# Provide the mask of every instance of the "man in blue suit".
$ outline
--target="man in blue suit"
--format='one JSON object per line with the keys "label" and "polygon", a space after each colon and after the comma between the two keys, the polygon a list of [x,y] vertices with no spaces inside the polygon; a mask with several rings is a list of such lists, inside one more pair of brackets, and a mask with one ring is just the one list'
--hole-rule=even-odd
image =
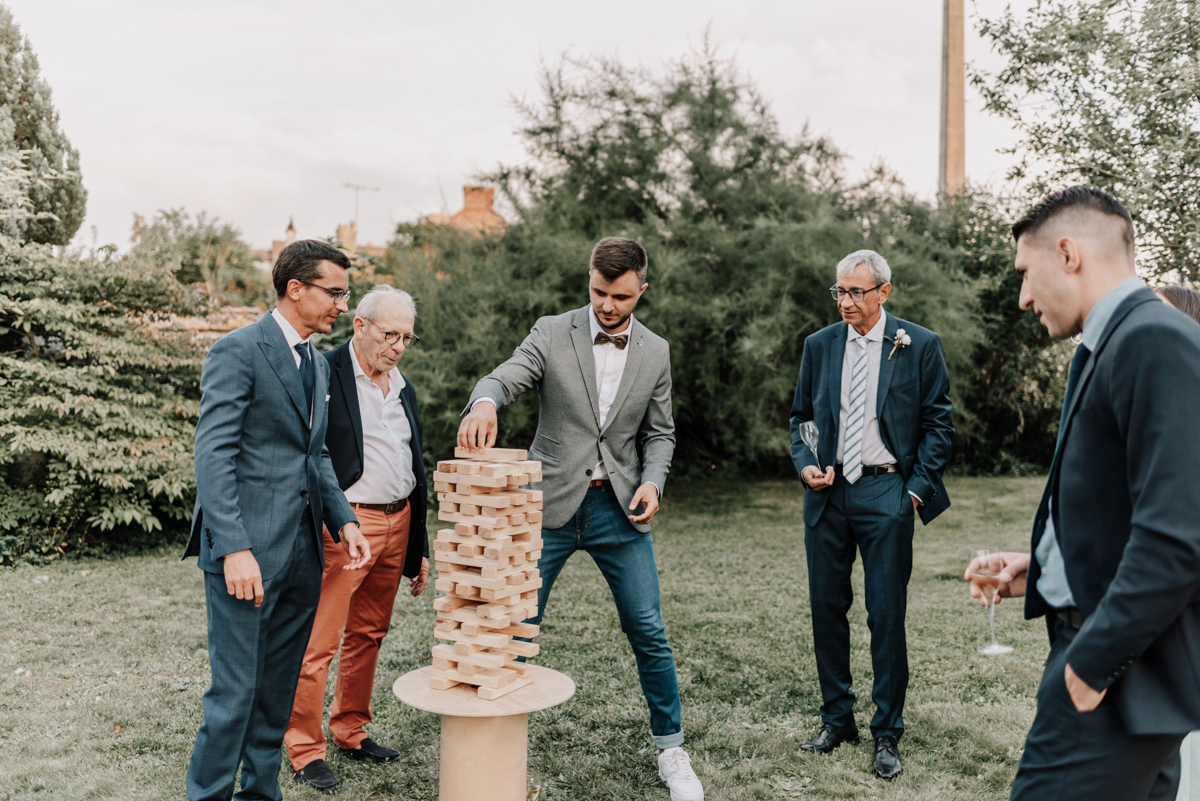
{"label": "man in blue suit", "polygon": [[1200,728],[1200,529],[1195,522],[1200,495],[1196,480],[1200,427],[1194,407],[1200,394],[1200,326],[1160,301],[1136,274],[1134,226],[1129,212],[1111,194],[1077,185],[1048,195],[1013,226],[1021,308],[1033,311],[1053,338],[1080,337],[1071,362],[1054,458],[1033,526],[1031,553],[1001,553],[999,597],[1025,596],[1025,618],[1045,617],[1052,644],[1037,695],[1037,709],[1011,793],[1013,801],[1135,801],[1176,798],[1180,778],[1179,745],[1187,733]]}
{"label": "man in blue suit", "polygon": [[[891,270],[883,256],[865,249],[847,256],[837,266],[837,283],[830,289],[843,319],[806,339],[791,418],[793,461],[806,487],[804,502],[805,537],[815,651],[822,698],[822,730],[801,749],[826,754],[845,741],[858,742],[850,668],[848,611],[852,603],[851,574],[856,548],[862,554],[874,676],[872,696],[877,709],[870,725],[875,742],[875,774],[888,781],[902,773],[897,744],[904,730],[902,714],[908,679],[905,627],[906,594],[912,566],[912,542],[915,513],[927,524],[950,505],[941,477],[948,461],[953,430],[948,373],[937,334],[886,314],[883,307],[891,292]],[[820,433],[818,459],[800,439],[800,425],[812,421]]]}
{"label": "man in blue suit", "polygon": [[338,316],[347,310],[349,260],[339,250],[315,240],[302,240],[283,249],[272,271],[279,307],[253,325],[232,332],[212,346],[203,366],[195,452],[197,494],[191,536],[184,558],[197,555],[204,574],[212,681],[202,700],[204,713],[186,778],[188,801],[229,801],[239,764],[242,770],[239,799],[279,801],[280,748],[291,711],[298,675],[320,596],[323,563],[322,524],[337,534],[350,557],[347,569],[357,569],[370,558],[369,547],[339,486],[325,445],[329,368],[307,341],[313,333],[328,332]]}

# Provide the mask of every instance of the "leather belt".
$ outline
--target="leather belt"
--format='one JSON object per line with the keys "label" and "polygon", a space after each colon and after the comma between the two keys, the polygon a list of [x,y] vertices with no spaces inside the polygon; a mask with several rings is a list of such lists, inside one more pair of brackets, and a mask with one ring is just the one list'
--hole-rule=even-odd
{"label": "leather belt", "polygon": [[1084,617],[1078,608],[1074,607],[1056,609],[1057,618],[1067,626],[1074,629],[1080,629],[1085,621]]}
{"label": "leather belt", "polygon": [[359,508],[376,511],[380,511],[388,515],[394,514],[403,510],[408,505],[408,498],[403,499],[384,504],[361,503],[351,502],[350,505],[354,508]]}
{"label": "leather belt", "polygon": [[611,482],[607,479],[596,479],[589,482],[589,489],[594,488],[601,487]]}
{"label": "leather belt", "polygon": [[[863,477],[899,473],[898,467],[893,463],[888,465],[863,465],[861,469]],[[839,463],[835,465],[835,474],[843,474],[843,464]]]}

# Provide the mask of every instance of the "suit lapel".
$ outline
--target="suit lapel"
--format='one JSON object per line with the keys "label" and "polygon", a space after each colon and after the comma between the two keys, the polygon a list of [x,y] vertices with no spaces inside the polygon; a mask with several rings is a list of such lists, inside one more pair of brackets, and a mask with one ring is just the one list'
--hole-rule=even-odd
{"label": "suit lapel", "polygon": [[338,372],[339,378],[339,390],[342,394],[342,399],[349,414],[357,448],[359,463],[364,463],[363,429],[351,354],[352,340],[345,343],[335,359],[335,368]]}
{"label": "suit lapel", "polygon": [[599,419],[598,392],[596,382],[592,339],[590,334],[589,315],[588,306],[576,312],[572,334],[572,342],[574,347],[584,383],[597,426],[599,426]]}
{"label": "suit lapel", "polygon": [[320,422],[327,413],[328,403],[326,399],[330,383],[330,369],[327,361],[312,347],[314,355],[315,382],[311,423],[310,428],[310,441],[322,427]]}
{"label": "suit lapel", "polygon": [[830,428],[826,431],[819,432],[822,443],[830,443],[833,450],[828,459],[828,464],[834,464],[840,431],[841,391],[843,365],[848,334],[848,327],[843,323],[838,326],[829,346],[828,363],[829,386],[827,388],[829,409],[831,413]]}
{"label": "suit lapel", "polygon": [[644,359],[644,349],[642,341],[644,334],[644,329],[635,322],[631,322],[630,338],[627,343],[626,350],[628,351],[617,394],[609,411],[606,419],[605,430],[612,424],[618,411],[629,394],[636,381]]}
{"label": "suit lapel", "polygon": [[306,427],[309,423],[309,410],[306,403],[304,390],[294,358],[281,329],[269,312],[257,323],[261,328],[260,348],[288,394]]}
{"label": "suit lapel", "polygon": [[[886,318],[879,373],[876,406],[876,417],[882,420],[886,397],[897,361],[887,357],[893,351],[888,345],[892,345],[896,332],[899,328],[899,320],[889,313]],[[899,350],[895,354],[899,356]]]}

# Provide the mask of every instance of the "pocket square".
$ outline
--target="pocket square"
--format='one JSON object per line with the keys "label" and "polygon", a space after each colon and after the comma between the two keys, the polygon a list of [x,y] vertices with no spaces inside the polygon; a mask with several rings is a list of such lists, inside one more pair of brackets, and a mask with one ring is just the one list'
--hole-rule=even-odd
{"label": "pocket square", "polygon": [[331,395],[327,394],[325,396],[325,400],[327,403],[330,399],[330,396]]}

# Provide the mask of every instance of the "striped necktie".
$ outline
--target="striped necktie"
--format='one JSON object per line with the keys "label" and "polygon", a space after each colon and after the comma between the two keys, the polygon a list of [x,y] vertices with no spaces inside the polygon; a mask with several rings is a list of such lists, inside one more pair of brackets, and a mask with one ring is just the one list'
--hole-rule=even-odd
{"label": "striped necktie", "polygon": [[868,363],[866,338],[858,338],[852,342],[858,350],[851,374],[849,404],[843,458],[843,474],[847,482],[853,484],[862,476],[862,445],[865,421]]}

